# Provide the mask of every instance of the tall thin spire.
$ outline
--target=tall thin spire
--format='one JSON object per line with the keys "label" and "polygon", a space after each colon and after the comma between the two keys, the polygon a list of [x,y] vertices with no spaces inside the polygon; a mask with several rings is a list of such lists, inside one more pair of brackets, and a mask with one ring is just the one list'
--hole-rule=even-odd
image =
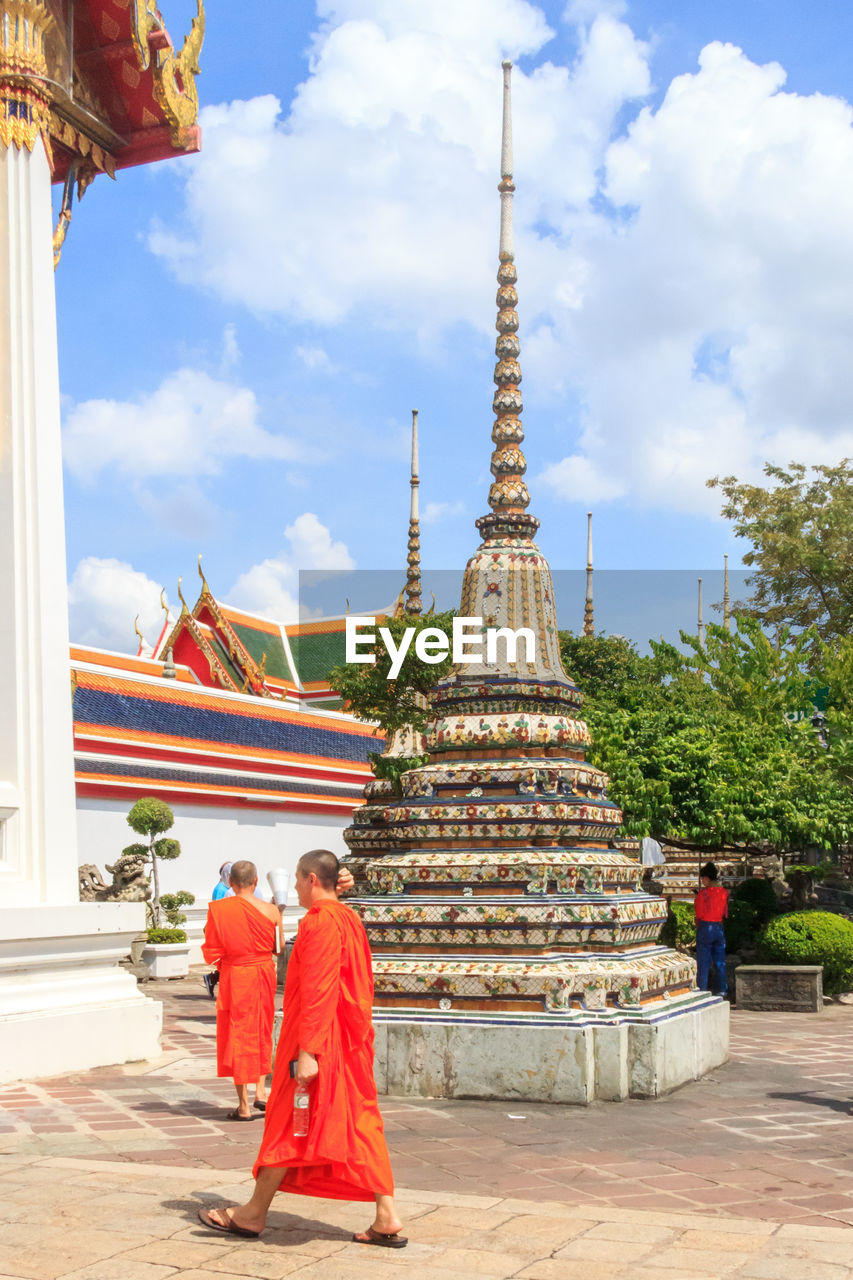
{"label": "tall thin spire", "polygon": [[702,578],[698,577],[698,598],[697,621],[697,633],[699,645],[704,647],[704,640],[705,632],[703,616],[703,605]]}
{"label": "tall thin spire", "polygon": [[418,500],[419,484],[418,439],[418,410],[413,408],[412,413],[410,500],[410,514],[408,543],[406,597],[405,612],[409,614],[422,614],[421,587],[419,508]]}
{"label": "tall thin spire", "polygon": [[592,513],[588,511],[587,546],[586,581],[586,590],[584,614],[583,634],[587,636],[594,636],[593,584],[593,556],[592,533]]}
{"label": "tall thin spire", "polygon": [[729,584],[728,559],[728,555],[724,554],[724,585],[723,608],[723,626],[727,632],[731,632],[731,614]]}
{"label": "tall thin spire", "polygon": [[535,533],[539,523],[525,511],[529,503],[529,494],[524,478],[527,463],[520,447],[524,437],[520,416],[523,406],[519,387],[522,375],[518,360],[520,345],[517,335],[518,323],[513,231],[513,197],[515,190],[513,175],[511,94],[511,62],[504,61],[503,66],[503,113],[501,159],[501,180],[498,187],[501,205],[496,329],[498,333],[495,350],[498,362],[493,375],[497,388],[492,402],[496,417],[491,435],[495,446],[491,460],[491,469],[494,479],[489,492],[489,502],[493,515],[484,517],[477,523],[482,533],[498,533],[509,527]]}

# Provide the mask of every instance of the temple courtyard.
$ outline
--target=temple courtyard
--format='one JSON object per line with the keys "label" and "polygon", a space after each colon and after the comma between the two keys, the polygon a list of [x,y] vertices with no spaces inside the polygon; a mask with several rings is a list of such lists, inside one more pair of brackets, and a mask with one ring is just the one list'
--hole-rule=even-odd
{"label": "temple courtyard", "polygon": [[231,1277],[321,1277],[326,1280],[404,1273],[408,1278],[515,1277],[536,1280],[750,1277],[777,1280],[842,1280],[853,1277],[853,1054],[853,1005],[834,1003],[819,1016],[733,1012],[731,1063],[664,1099],[578,1108],[496,1102],[384,1100],[383,1111],[410,1247],[398,1252],[350,1244],[349,1235],[368,1221],[367,1206],[280,1196],[268,1230],[259,1242],[214,1236],[196,1222],[197,1207],[244,1199],[262,1125],[226,1122],[234,1088],[214,1076],[215,1015],[196,971],[186,980],[147,984],[146,993],[165,1001],[166,1027],[160,1060],[0,1088],[0,1180],[4,1213],[0,1232],[0,1277],[34,1280],[227,1280]]}

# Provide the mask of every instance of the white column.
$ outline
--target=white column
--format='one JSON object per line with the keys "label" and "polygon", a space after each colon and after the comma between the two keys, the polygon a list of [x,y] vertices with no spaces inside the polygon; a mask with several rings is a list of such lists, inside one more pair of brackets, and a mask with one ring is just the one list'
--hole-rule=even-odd
{"label": "white column", "polygon": [[133,977],[117,964],[146,923],[142,904],[79,903],[60,425],[58,362],[52,248],[51,175],[40,137],[31,152],[19,145],[0,146],[0,1046],[0,1083],[158,1056],[163,1006],[142,996]]}
{"label": "white column", "polygon": [[78,901],[71,697],[68,648],[66,568],[62,487],[58,361],[52,249],[51,175],[40,138],[32,150],[0,147],[0,605],[0,902],[3,906],[74,903]]}

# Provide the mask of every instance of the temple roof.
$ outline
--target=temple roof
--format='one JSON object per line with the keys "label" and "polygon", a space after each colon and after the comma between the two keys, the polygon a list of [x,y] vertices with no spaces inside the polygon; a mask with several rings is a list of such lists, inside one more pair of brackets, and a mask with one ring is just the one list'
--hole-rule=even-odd
{"label": "temple roof", "polygon": [[370,776],[367,755],[383,746],[370,727],[343,713],[305,709],[291,703],[199,685],[189,669],[176,666],[175,679],[163,679],[163,663],[76,646],[71,650],[77,790],[79,795],[124,798],[148,794],[190,802],[347,814],[361,798],[364,780]]}
{"label": "temple roof", "polygon": [[96,168],[109,172],[199,150],[198,99],[195,80],[206,18],[201,0],[189,33],[178,50],[173,43],[154,0],[81,0],[73,6],[73,22],[68,0],[47,0],[53,20],[45,39],[51,102],[50,131],[54,181],[63,181],[74,158],[92,158]]}
{"label": "temple roof", "polygon": [[[200,569],[201,593],[191,609],[181,595],[183,609],[177,620],[164,628],[153,650],[158,670],[170,649],[175,662],[191,669],[200,684],[271,699],[289,699],[331,710],[339,709],[343,704],[328,682],[331,669],[344,663],[346,615],[286,623],[235,608],[216,599]],[[382,622],[386,615],[380,610],[376,618]]]}

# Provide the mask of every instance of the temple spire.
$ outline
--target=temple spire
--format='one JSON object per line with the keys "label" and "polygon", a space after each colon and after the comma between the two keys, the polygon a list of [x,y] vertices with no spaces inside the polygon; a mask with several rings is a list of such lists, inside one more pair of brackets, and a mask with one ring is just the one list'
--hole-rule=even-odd
{"label": "temple spire", "polygon": [[588,511],[587,546],[586,581],[586,592],[584,613],[583,634],[587,636],[594,636],[593,584],[593,556],[592,533],[592,513]]}
{"label": "temple spire", "polygon": [[418,500],[419,486],[418,435],[418,409],[412,409],[410,500],[410,511],[407,564],[407,574],[405,612],[409,614],[422,614],[421,587],[419,508]]}
{"label": "temple spire", "polygon": [[505,61],[503,65],[503,115],[501,157],[501,180],[498,187],[501,203],[497,305],[497,327],[494,410],[496,416],[491,437],[495,445],[491,460],[491,471],[494,477],[489,493],[489,502],[493,515],[481,518],[477,525],[484,534],[506,532],[510,529],[534,534],[539,522],[525,512],[529,502],[529,493],[524,480],[526,461],[520,446],[524,436],[520,415],[523,407],[520,390],[521,370],[518,361],[520,346],[517,334],[518,326],[516,281],[517,275],[514,262],[513,213],[513,174],[511,94],[511,62]]}
{"label": "temple spire", "polygon": [[697,633],[699,645],[704,647],[704,639],[705,631],[703,617],[703,605],[702,578],[698,577],[698,596],[697,619]]}
{"label": "temple spire", "polygon": [[724,585],[723,608],[723,626],[727,632],[731,632],[731,615],[729,585],[728,558],[727,553],[724,557]]}

